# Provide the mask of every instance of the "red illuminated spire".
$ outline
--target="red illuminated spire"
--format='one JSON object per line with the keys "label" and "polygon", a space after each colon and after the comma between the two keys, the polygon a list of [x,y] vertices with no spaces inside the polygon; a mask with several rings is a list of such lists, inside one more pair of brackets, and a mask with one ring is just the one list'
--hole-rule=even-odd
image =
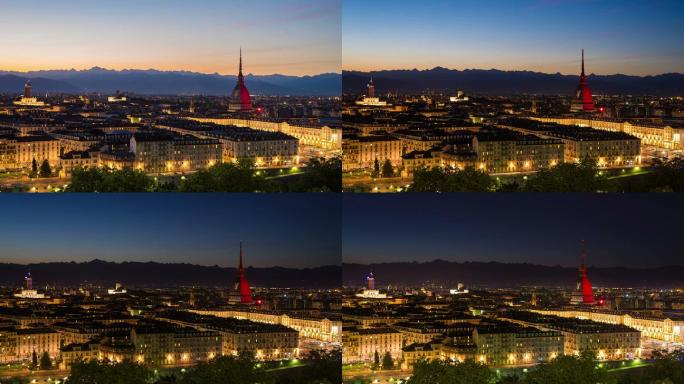
{"label": "red illuminated spire", "polygon": [[584,241],[582,241],[582,250],[580,272],[582,300],[583,304],[595,304],[595,298],[593,292],[593,288],[590,281],[587,276],[586,269],[585,265],[586,253],[584,245]]}
{"label": "red illuminated spire", "polygon": [[239,284],[240,302],[244,304],[251,304],[253,301],[250,287],[244,272],[243,263],[243,259],[242,240],[240,243],[240,254],[239,259],[238,278]]}
{"label": "red illuminated spire", "polygon": [[229,109],[230,111],[239,112],[248,112],[252,110],[252,107],[250,94],[244,82],[242,55],[241,49],[240,47],[239,70],[238,77],[238,81],[232,92],[231,97]]}
{"label": "red illuminated spire", "polygon": [[571,111],[576,112],[595,112],[595,106],[593,100],[591,91],[588,85],[587,78],[585,74],[584,55],[584,51],[582,48],[581,59],[581,70],[580,81],[576,90],[575,98],[572,102]]}

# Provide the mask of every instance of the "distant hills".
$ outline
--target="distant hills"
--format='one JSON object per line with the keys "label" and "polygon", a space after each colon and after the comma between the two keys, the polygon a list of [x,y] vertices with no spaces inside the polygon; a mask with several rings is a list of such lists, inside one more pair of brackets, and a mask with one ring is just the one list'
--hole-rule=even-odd
{"label": "distant hills", "polygon": [[[453,70],[440,67],[427,70],[388,70],[368,72],[344,71],[342,75],[343,92],[351,94],[363,94],[369,78],[373,77],[377,93],[416,93],[428,91],[446,92],[455,94],[456,90],[462,90],[470,94],[493,95],[532,94],[559,95],[573,95],[579,81],[579,76],[574,75],[550,74],[527,71],[510,71],[470,69],[466,70]],[[684,74],[671,73],[654,76],[602,75],[588,75],[589,85],[593,93],[604,94],[671,96],[684,96]]]}
{"label": "distant hills", "polygon": [[[523,263],[477,262],[453,262],[436,260],[431,262],[400,262],[362,265],[364,264],[343,263],[343,284],[353,286],[362,286],[364,277],[372,270],[375,274],[377,286],[385,286],[389,284],[419,285],[428,281],[451,285],[461,282],[467,285],[472,285],[504,288],[524,285],[553,286],[570,286],[575,285],[579,269],[559,266],[547,266]],[[589,266],[587,273],[594,286],[617,287],[640,287],[661,288],[684,287],[684,266],[672,266],[656,268],[601,268]]]}
{"label": "distant hills", "polygon": [[[86,70],[55,70],[24,72],[16,72],[0,71],[0,93],[17,94],[23,92],[23,86],[27,79],[32,79],[33,90],[36,94],[47,93],[65,93],[69,94],[90,93],[99,93],[112,94],[117,90],[144,95],[208,95],[225,96],[230,94],[237,80],[237,76],[229,76],[182,71],[132,70],[118,71],[96,67]],[[262,76],[246,75],[246,84],[252,94],[279,96],[287,95],[300,96],[338,96],[341,92],[341,74],[328,73],[311,76],[266,75]]]}
{"label": "distant hills", "polygon": [[[234,283],[237,272],[235,268],[225,268],[217,266],[203,266],[183,263],[129,262],[118,263],[94,260],[89,262],[54,262],[23,265],[17,264],[0,263],[0,285],[11,286],[21,286],[26,271],[30,270],[34,279],[34,286],[43,286],[47,284],[55,284],[61,286],[75,286],[85,281],[111,286],[118,281],[128,286],[149,287],[164,287],[184,285],[207,286],[228,286]],[[246,273],[251,286],[308,288],[336,288],[340,286],[341,266],[322,266],[321,267],[301,269],[277,267],[261,268],[247,267]]]}

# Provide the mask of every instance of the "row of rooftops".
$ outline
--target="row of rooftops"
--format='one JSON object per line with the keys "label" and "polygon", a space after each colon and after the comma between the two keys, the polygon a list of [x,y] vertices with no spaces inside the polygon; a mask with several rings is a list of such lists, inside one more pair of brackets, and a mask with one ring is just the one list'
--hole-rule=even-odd
{"label": "row of rooftops", "polygon": [[552,123],[547,123],[529,119],[515,118],[509,118],[500,122],[501,125],[519,128],[564,139],[569,139],[579,141],[599,141],[622,140],[631,140],[640,141],[640,139],[626,133],[601,130],[573,125],[563,125]]}
{"label": "row of rooftops", "polygon": [[261,333],[294,332],[298,333],[297,331],[282,325],[261,323],[240,319],[201,315],[189,312],[181,311],[168,311],[158,315],[158,319],[167,319],[180,322],[185,324],[199,326],[219,331],[238,334]]}
{"label": "row of rooftops", "polygon": [[284,140],[297,140],[297,139],[281,132],[262,131],[244,127],[228,126],[211,123],[198,122],[193,120],[181,119],[165,119],[157,122],[157,125],[161,127],[168,127],[181,129],[196,133],[221,139],[228,139],[236,141],[261,141]]}
{"label": "row of rooftops", "polygon": [[567,332],[583,334],[606,333],[618,333],[622,332],[639,333],[639,331],[627,326],[619,324],[614,324],[602,323],[589,320],[570,318],[548,315],[544,315],[532,312],[524,311],[510,311],[501,316],[510,319],[538,325],[542,325],[549,328]]}

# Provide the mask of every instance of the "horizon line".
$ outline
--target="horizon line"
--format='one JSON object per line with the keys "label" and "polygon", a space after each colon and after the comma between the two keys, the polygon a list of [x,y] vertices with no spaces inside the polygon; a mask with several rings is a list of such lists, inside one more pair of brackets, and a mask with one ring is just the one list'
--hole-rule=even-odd
{"label": "horizon line", "polygon": [[[94,262],[99,262],[119,264],[128,263],[134,263],[147,264],[152,263],[168,265],[187,265],[203,267],[235,268],[238,267],[229,266],[225,266],[217,264],[210,265],[204,264],[198,264],[186,262],[166,262],[150,260],[146,261],[124,260],[126,261],[113,261],[96,258],[85,261],[77,261],[73,260],[69,261],[44,261],[25,263],[5,261],[0,261],[0,265],[7,265],[12,264],[14,265],[25,266],[54,263],[62,263],[69,264],[73,263],[80,264],[86,264]],[[266,266],[259,266],[249,265],[245,268],[269,268],[302,269],[309,269],[327,267],[341,267],[341,265],[329,264],[324,264],[324,265],[300,267],[276,265]]]}
{"label": "horizon line", "polygon": [[[446,67],[439,65],[433,67],[413,68],[376,69],[372,70],[342,69],[342,76],[346,72],[353,72],[370,73],[379,72],[402,71],[416,71],[425,72],[437,69],[439,68],[451,71],[489,71],[512,72],[527,72],[551,75],[575,76],[579,78],[580,74],[572,74],[557,72],[554,73],[550,72],[545,72],[526,69],[505,69],[491,68],[487,69],[481,68],[467,68],[459,69]],[[604,74],[591,72],[586,76],[616,76],[620,75],[624,76],[645,77],[652,77],[670,74],[684,74],[684,72],[665,72],[654,74],[643,74],[645,75],[620,73]]]}
{"label": "horizon line", "polygon": [[[9,72],[23,74],[27,74],[33,72],[50,72],[54,71],[75,72],[85,72],[93,70],[101,70],[113,72],[136,71],[146,71],[169,72],[181,72],[194,74],[209,75],[230,76],[237,77],[237,75],[229,74],[223,74],[216,71],[214,72],[205,72],[182,69],[161,69],[149,68],[145,69],[139,68],[129,68],[115,69],[98,66],[97,65],[92,67],[79,69],[73,68],[40,69],[22,70],[0,68],[0,72]],[[311,77],[329,74],[333,74],[342,75],[342,69],[338,72],[331,71],[329,72],[322,72],[311,74],[306,74],[298,75],[282,73],[259,74],[249,73],[245,76],[281,76],[304,77]]]}
{"label": "horizon line", "polygon": [[[368,266],[372,265],[391,264],[411,264],[415,263],[422,264],[427,264],[441,261],[441,262],[465,264],[466,263],[477,263],[486,264],[490,263],[507,264],[524,264],[536,266],[546,267],[579,268],[579,263],[576,265],[568,265],[558,264],[552,265],[521,261],[515,261],[511,262],[491,260],[487,261],[475,261],[471,260],[457,261],[438,259],[422,261],[415,260],[407,261],[387,261],[366,263],[351,261],[343,261],[342,265],[349,264],[354,264]],[[637,269],[658,269],[672,267],[679,267],[684,268],[684,265],[678,265],[674,264],[648,267],[630,266],[605,266],[595,265],[588,263],[588,267],[597,268],[614,268]]]}

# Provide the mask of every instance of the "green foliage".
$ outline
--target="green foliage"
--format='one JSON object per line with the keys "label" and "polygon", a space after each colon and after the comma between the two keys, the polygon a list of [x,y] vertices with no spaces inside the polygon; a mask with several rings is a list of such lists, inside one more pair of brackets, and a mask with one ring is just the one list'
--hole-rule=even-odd
{"label": "green foliage", "polygon": [[38,365],[38,356],[35,350],[32,353],[32,365],[35,367],[39,366]]}
{"label": "green foliage", "polygon": [[340,157],[334,157],[330,159],[318,158],[312,158],[308,163],[304,173],[289,189],[290,192],[342,192],[342,181],[341,177],[342,171],[342,161]]}
{"label": "green foliage", "polygon": [[527,192],[598,192],[615,190],[615,186],[607,177],[605,173],[599,171],[595,161],[586,157],[579,164],[569,163],[562,163],[554,167],[541,170],[529,178],[523,186],[522,191]]}
{"label": "green foliage", "polygon": [[330,351],[319,351],[315,350],[310,352],[305,362],[305,366],[294,369],[287,369],[277,371],[278,376],[276,382],[279,384],[301,384],[342,383],[341,359],[342,355],[340,350]]}
{"label": "green foliage", "polygon": [[496,180],[491,177],[487,174],[470,167],[463,170],[451,169],[444,169],[438,167],[431,169],[427,169],[417,170],[414,174],[414,183],[409,187],[408,192],[486,192],[493,191],[496,185]]}
{"label": "green foliage", "polygon": [[143,366],[129,361],[125,361],[121,363],[110,364],[105,362],[90,361],[88,362],[77,362],[72,366],[70,375],[66,383],[69,384],[148,384],[153,383],[154,375],[151,370]]}
{"label": "green foliage", "polygon": [[180,183],[180,192],[269,192],[274,190],[274,185],[256,172],[252,161],[245,159],[240,159],[237,164],[227,163],[219,163],[205,170],[201,170],[189,176]]}
{"label": "green foliage", "polygon": [[382,167],[382,177],[392,177],[394,174],[394,170],[392,165],[389,159],[386,159]]}
{"label": "green foliage", "polygon": [[40,369],[51,369],[52,367],[52,362],[50,357],[48,353],[47,352],[43,352],[43,353],[40,360]]}
{"label": "green foliage", "polygon": [[27,384],[29,383],[28,379],[18,377],[15,377],[11,378],[4,378],[0,379],[0,384]]}
{"label": "green foliage", "polygon": [[373,361],[376,368],[380,366],[380,359],[378,351],[376,350],[374,353],[374,359]]}
{"label": "green foliage", "polygon": [[380,174],[380,164],[378,159],[376,158],[375,157],[374,163],[372,175],[374,177],[378,177]]}
{"label": "green foliage", "polygon": [[50,177],[52,174],[52,170],[49,163],[47,159],[45,159],[41,164],[39,173],[40,177]]}
{"label": "green foliage", "polygon": [[651,365],[643,369],[639,382],[651,384],[652,383],[662,384],[669,383],[684,383],[684,350],[680,349],[670,353],[655,351],[654,354],[655,362]]}
{"label": "green foliage", "polygon": [[527,374],[521,382],[525,384],[616,384],[617,380],[615,376],[609,372],[606,367],[599,367],[594,354],[590,352],[585,352],[578,356],[561,356],[547,363],[541,364]]}
{"label": "green foliage", "polygon": [[649,191],[663,191],[684,192],[684,158],[680,157],[676,157],[672,159],[668,160],[655,159],[653,163],[654,167],[653,166],[654,173],[652,177],[652,181],[650,186]]}
{"label": "green foliage", "polygon": [[37,162],[35,158],[33,158],[32,161],[32,163],[30,177],[33,178],[37,177],[38,173],[38,166]]}
{"label": "green foliage", "polygon": [[382,362],[382,369],[386,370],[393,369],[394,367],[394,362],[390,353],[388,351],[384,354]]}
{"label": "green foliage", "polygon": [[416,363],[414,367],[413,376],[408,380],[407,384],[491,384],[495,383],[496,375],[492,370],[485,365],[469,360],[462,363],[452,363],[438,360],[430,361],[423,360]]}
{"label": "green foliage", "polygon": [[255,383],[264,384],[276,384],[272,374],[264,369],[262,364],[258,366],[254,362],[252,356],[248,354],[242,354],[238,357],[228,356],[224,356],[218,357],[206,363],[202,363],[181,376],[177,383],[182,384],[251,384]]}
{"label": "green foliage", "polygon": [[155,180],[140,171],[128,169],[120,170],[93,168],[86,169],[78,168],[73,171],[70,185],[66,188],[66,192],[150,192],[155,190]]}

